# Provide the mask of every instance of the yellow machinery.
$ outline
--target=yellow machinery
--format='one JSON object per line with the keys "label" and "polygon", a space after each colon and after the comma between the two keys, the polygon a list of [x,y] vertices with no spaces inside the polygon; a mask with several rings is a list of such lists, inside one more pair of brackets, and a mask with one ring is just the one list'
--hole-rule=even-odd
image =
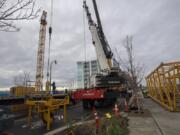
{"label": "yellow machinery", "polygon": [[66,107],[68,103],[69,105],[69,96],[65,96],[62,100],[62,98],[57,98],[58,95],[47,95],[49,94],[51,85],[49,81],[46,82],[46,92],[43,92],[43,77],[44,61],[45,45],[46,29],[47,23],[46,19],[47,15],[47,12],[43,11],[40,22],[39,43],[37,57],[36,77],[35,88],[35,94],[27,100],[26,101],[26,105],[28,105],[28,122],[31,127],[32,116],[34,113],[41,117],[42,121],[46,124],[47,130],[50,130],[50,127],[54,119],[53,114],[56,110],[57,112],[63,105],[64,111],[64,122],[66,122]]}
{"label": "yellow machinery", "polygon": [[53,115],[54,112],[59,110],[61,106],[62,107],[64,108],[64,122],[66,122],[67,116],[67,112],[66,107],[69,103],[69,96],[65,96],[65,98],[63,99],[54,99],[56,98],[46,96],[46,99],[37,100],[31,99],[27,100],[26,103],[29,107],[28,118],[28,122],[31,127],[32,113],[35,113],[39,115],[37,116],[40,116],[43,122],[46,124],[47,130],[50,130],[50,127],[53,121],[54,120]]}
{"label": "yellow machinery", "polygon": [[163,63],[162,63],[151,73],[146,77],[147,84],[148,90],[148,96],[149,96],[153,99],[159,103],[164,107],[170,111],[180,111],[180,60],[179,62]]}
{"label": "yellow machinery", "polygon": [[[19,97],[23,97],[29,95],[33,95],[35,92],[35,88],[33,87],[17,86],[15,87],[11,87],[10,89],[10,93],[12,96]],[[12,105],[11,109],[12,111],[13,112],[17,112],[26,111],[28,107],[23,103],[16,105]]]}
{"label": "yellow machinery", "polygon": [[35,93],[35,88],[33,87],[19,86],[15,86],[17,87],[11,87],[10,90],[10,94],[13,96],[19,97],[20,96],[31,95]]}

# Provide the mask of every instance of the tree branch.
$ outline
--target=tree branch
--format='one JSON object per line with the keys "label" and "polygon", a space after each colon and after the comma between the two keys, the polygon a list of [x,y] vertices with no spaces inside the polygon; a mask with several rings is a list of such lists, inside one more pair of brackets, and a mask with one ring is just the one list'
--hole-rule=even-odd
{"label": "tree branch", "polygon": [[134,57],[132,41],[133,37],[131,36],[127,36],[123,43],[124,47],[126,50],[127,55],[127,59],[122,59],[120,55],[121,54],[117,52],[117,48],[116,51],[117,58],[121,64],[128,74],[127,77],[128,75],[128,81],[131,88],[136,92],[138,91],[138,87],[139,85],[142,81],[144,76],[144,72],[145,70],[144,66],[136,62]]}
{"label": "tree branch", "polygon": [[36,19],[34,18],[38,17],[38,12],[39,14],[40,9],[39,9],[35,11],[35,1],[37,0],[15,0],[15,2],[10,2],[7,0],[0,0],[0,22],[0,31],[18,31],[19,29],[14,25],[14,21],[19,20],[25,20]]}

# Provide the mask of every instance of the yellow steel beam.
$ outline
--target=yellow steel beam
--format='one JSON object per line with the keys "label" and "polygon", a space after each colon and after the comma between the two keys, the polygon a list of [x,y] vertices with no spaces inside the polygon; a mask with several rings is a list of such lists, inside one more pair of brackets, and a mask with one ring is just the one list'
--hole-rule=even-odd
{"label": "yellow steel beam", "polygon": [[151,98],[159,103],[166,108],[171,111],[175,111],[180,110],[180,108],[177,108],[176,106],[179,101],[177,101],[176,96],[178,94],[180,94],[180,88],[176,86],[179,85],[180,81],[180,61],[176,62],[162,63],[160,65],[147,76],[146,79],[148,90],[148,94]]}

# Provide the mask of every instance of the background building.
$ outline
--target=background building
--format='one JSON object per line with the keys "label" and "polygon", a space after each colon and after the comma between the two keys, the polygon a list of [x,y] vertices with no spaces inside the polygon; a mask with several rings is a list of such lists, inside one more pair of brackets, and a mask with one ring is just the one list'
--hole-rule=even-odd
{"label": "background building", "polygon": [[77,87],[79,88],[83,88],[87,87],[89,80],[90,76],[91,76],[99,72],[99,70],[98,65],[96,60],[91,60],[93,61],[88,61],[84,62],[86,61],[81,61],[77,62]]}

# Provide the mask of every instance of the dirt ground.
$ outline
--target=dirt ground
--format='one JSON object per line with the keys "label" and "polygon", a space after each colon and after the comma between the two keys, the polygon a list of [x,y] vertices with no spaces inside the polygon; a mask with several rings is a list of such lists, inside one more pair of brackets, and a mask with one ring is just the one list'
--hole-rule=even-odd
{"label": "dirt ground", "polygon": [[128,127],[127,129],[128,123],[128,119],[123,117],[117,117],[113,116],[113,117],[109,119],[105,118],[101,118],[98,130],[97,131],[95,121],[90,122],[92,123],[85,124],[78,126],[73,126],[68,129],[54,135],[98,135],[96,134],[101,135],[127,135],[128,133]]}
{"label": "dirt ground", "polygon": [[[95,122],[94,122],[90,124],[86,124],[76,127],[69,128],[69,130],[66,130],[62,132],[55,134],[56,135],[95,135],[96,130],[95,126]],[[144,119],[148,118],[147,119],[152,117],[152,115],[150,111],[148,110],[150,109],[145,109],[144,108],[143,113],[136,113],[135,111],[131,111],[128,113],[128,117],[131,119],[133,118],[137,119],[136,118]],[[106,122],[102,121],[104,122],[101,122],[101,124],[103,123],[107,123],[104,125],[103,125],[105,129],[105,131],[107,127],[106,128],[105,125],[107,126],[109,124],[110,125],[106,120]],[[132,123],[131,120],[130,123]]]}
{"label": "dirt ground", "polygon": [[94,135],[95,133],[95,131],[94,122],[90,124],[87,124],[81,125],[77,127],[72,127],[67,130],[65,130],[59,133],[55,134],[56,135]]}

